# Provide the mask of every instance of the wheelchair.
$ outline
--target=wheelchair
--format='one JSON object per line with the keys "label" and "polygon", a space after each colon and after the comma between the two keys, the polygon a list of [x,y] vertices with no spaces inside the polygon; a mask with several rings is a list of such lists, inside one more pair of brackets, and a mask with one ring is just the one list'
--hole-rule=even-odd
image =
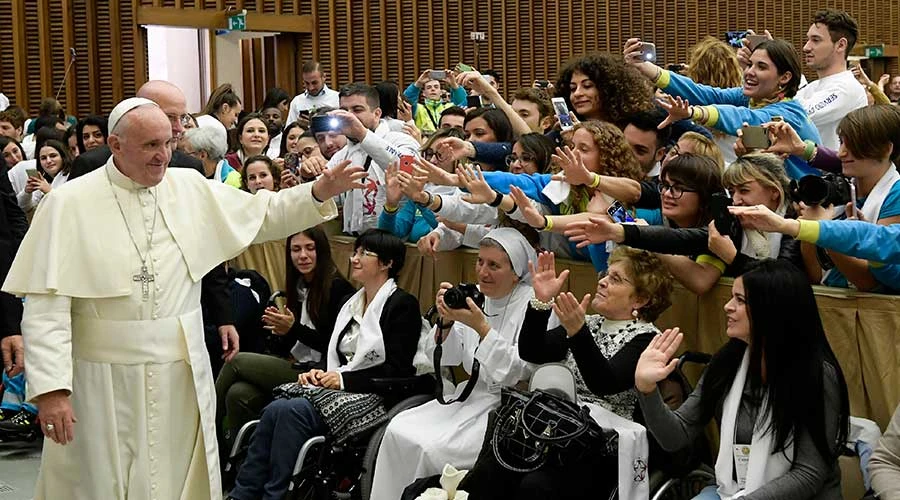
{"label": "wheelchair", "polygon": [[[391,405],[387,413],[387,421],[369,435],[358,436],[347,442],[338,444],[328,435],[314,436],[304,443],[297,457],[285,499],[292,500],[327,500],[338,499],[369,500],[378,450],[391,419],[402,411],[418,406],[434,398],[435,382],[434,376],[429,374],[405,378],[377,378],[372,381],[387,401],[400,401]],[[245,424],[237,433],[224,468],[225,475],[235,476],[246,455],[250,440],[260,420],[255,420]],[[414,394],[401,399],[400,395]]]}

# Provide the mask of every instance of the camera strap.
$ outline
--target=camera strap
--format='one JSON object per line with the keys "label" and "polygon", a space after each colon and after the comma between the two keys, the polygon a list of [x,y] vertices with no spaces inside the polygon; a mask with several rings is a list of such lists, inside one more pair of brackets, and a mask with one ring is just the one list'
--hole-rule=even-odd
{"label": "camera strap", "polygon": [[480,364],[478,360],[473,358],[471,377],[467,380],[462,392],[458,398],[446,401],[444,397],[444,390],[442,378],[440,374],[443,337],[442,333],[443,329],[443,325],[439,317],[436,323],[438,335],[435,340],[436,344],[433,355],[433,361],[436,375],[436,383],[435,396],[438,402],[443,405],[448,405],[457,402],[462,402],[466,401],[474,389],[478,379],[480,368]]}

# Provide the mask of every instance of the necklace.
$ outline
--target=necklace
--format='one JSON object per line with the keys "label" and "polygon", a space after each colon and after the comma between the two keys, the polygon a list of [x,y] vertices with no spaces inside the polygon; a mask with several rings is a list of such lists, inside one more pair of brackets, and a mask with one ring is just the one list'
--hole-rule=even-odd
{"label": "necklace", "polygon": [[147,262],[152,247],[153,233],[154,235],[158,211],[158,198],[154,192],[148,190],[154,199],[154,215],[153,220],[148,238],[148,247],[146,255],[142,254],[130,227],[121,204],[119,200],[108,171],[106,171],[107,177],[110,184],[116,203],[127,229],[128,234],[135,249],[141,261],[140,273],[133,275],[133,282],[140,282],[142,290],[142,301],[149,301],[150,283],[155,282],[155,276],[148,271]]}

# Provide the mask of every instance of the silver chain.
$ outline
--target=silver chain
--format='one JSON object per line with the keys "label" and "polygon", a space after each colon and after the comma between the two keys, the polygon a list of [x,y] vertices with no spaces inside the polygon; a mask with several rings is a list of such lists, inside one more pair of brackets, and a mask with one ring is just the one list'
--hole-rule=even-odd
{"label": "silver chain", "polygon": [[125,214],[114,187],[108,170],[107,169],[106,174],[118,208],[125,224],[130,238],[133,245],[140,258],[143,268],[146,268],[147,259],[149,259],[152,246],[152,242],[156,224],[158,211],[158,199],[155,193],[147,188],[154,200],[154,215],[150,233],[148,236],[148,248],[146,258],[141,252],[135,238],[129,225]]}

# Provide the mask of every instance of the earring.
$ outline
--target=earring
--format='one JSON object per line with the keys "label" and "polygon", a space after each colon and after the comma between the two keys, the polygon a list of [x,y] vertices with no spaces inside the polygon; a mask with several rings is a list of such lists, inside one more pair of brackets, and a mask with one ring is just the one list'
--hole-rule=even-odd
{"label": "earring", "polygon": [[632,315],[634,318],[638,318],[639,314],[638,310],[633,308]]}

